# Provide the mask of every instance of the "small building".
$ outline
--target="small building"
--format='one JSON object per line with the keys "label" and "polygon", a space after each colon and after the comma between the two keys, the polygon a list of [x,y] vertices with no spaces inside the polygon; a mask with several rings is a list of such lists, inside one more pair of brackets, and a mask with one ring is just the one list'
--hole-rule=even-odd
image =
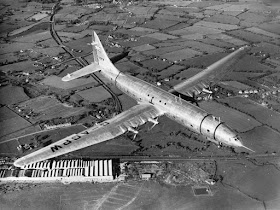
{"label": "small building", "polygon": [[150,180],[152,178],[152,174],[150,173],[142,173],[144,174],[140,174],[142,175],[140,176],[142,180]]}
{"label": "small building", "polygon": [[206,183],[210,185],[214,185],[216,183],[215,180],[211,179],[209,179],[205,180]]}
{"label": "small building", "polygon": [[122,174],[118,176],[117,179],[119,181],[125,181],[127,176],[128,175]]}

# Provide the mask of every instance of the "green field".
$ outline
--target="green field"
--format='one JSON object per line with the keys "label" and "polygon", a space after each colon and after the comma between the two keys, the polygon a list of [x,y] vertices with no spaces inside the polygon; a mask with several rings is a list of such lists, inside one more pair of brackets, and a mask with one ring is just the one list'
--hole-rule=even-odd
{"label": "green field", "polygon": [[261,153],[270,152],[268,153],[276,152],[280,152],[280,133],[266,126],[261,126],[253,129],[242,134],[241,135],[246,145],[247,146],[257,152]]}
{"label": "green field", "polygon": [[111,98],[111,94],[106,90],[105,90],[103,86],[97,86],[99,87],[94,87],[89,89],[78,92],[78,96],[79,95],[86,100],[92,102],[100,102],[105,100],[109,98]]}
{"label": "green field", "polygon": [[[80,87],[91,84],[93,86],[97,85],[98,83],[91,77],[86,78],[82,78],[76,79],[70,82],[63,82],[61,79],[61,77],[55,76],[54,75],[48,77],[41,82],[42,84],[58,88],[68,90],[68,89],[72,89]],[[71,71],[70,73],[72,73]]]}
{"label": "green field", "polygon": [[0,88],[0,104],[6,104],[6,105],[19,103],[20,102],[28,100],[29,98],[25,93],[22,87],[14,86],[9,86],[11,85]]}
{"label": "green field", "polygon": [[234,108],[238,110],[251,116],[261,123],[262,123],[280,132],[280,113],[269,109],[258,104],[257,103],[245,98],[237,97],[233,97],[235,98],[229,98],[221,99],[220,101],[224,103],[227,103],[229,106]]}
{"label": "green field", "polygon": [[32,111],[33,113],[38,114],[35,116],[30,118],[30,121],[34,123],[43,120],[47,120],[60,117],[62,118],[66,118],[66,117],[79,115],[85,112],[87,108],[81,107],[72,107],[68,105],[60,103],[58,100],[52,97],[48,96],[42,96],[27,101],[20,104],[19,103],[19,108],[23,109],[23,110],[27,109]]}
{"label": "green field", "polygon": [[21,153],[17,150],[17,146],[26,144],[30,144],[32,141],[34,144],[34,140],[37,136],[38,139],[43,139],[42,142],[46,142],[50,140],[53,142],[55,142],[62,139],[75,133],[78,133],[86,129],[85,128],[85,127],[81,125],[73,125],[73,126],[62,128],[51,130],[44,130],[40,131],[40,130],[30,132],[27,134],[22,133],[18,133],[16,137],[13,137],[9,139],[5,139],[4,141],[0,142],[0,156],[2,155],[13,156],[15,155],[20,156],[25,155],[29,152],[32,152],[33,150],[28,151],[28,152],[23,154]]}
{"label": "green field", "polygon": [[40,69],[32,64],[34,64],[34,62],[30,60],[27,61],[24,61],[11,64],[2,66],[1,65],[0,70],[2,70],[4,72],[14,72],[16,71],[23,72],[21,71],[25,72],[34,73],[35,70]]}
{"label": "green field", "polygon": [[224,122],[234,129],[235,129],[240,132],[242,132],[250,130],[256,127],[261,125],[261,123],[257,121],[253,118],[239,111],[223,105],[215,102],[213,101],[202,101],[204,102],[200,103],[200,107],[210,113],[217,117],[220,117],[222,122]]}
{"label": "green field", "polygon": [[2,107],[1,109],[0,107],[0,137],[2,137],[25,128],[31,126],[31,123],[26,120],[18,115],[14,112],[10,110],[10,109],[6,107]]}

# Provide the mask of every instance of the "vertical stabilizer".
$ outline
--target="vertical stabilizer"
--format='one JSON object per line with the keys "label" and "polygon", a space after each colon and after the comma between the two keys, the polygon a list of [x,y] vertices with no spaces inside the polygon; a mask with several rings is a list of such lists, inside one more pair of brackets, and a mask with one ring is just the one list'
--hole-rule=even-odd
{"label": "vertical stabilizer", "polygon": [[[89,74],[99,71],[103,72],[107,77],[111,78],[115,78],[116,75],[118,75],[119,71],[112,63],[110,59],[108,57],[96,33],[93,30],[92,38],[92,42],[91,44],[93,48],[93,57],[94,61],[90,65],[86,66],[79,70],[67,75],[61,79],[63,80],[61,81],[70,81]],[[116,58],[117,61],[127,55],[125,53],[124,55],[120,55],[120,58]]]}
{"label": "vertical stabilizer", "polygon": [[96,31],[93,31],[92,38],[92,42],[91,44],[93,48],[93,53],[94,63],[95,63],[105,68],[111,68],[113,65],[108,57],[106,52],[105,51],[99,38],[95,32]]}

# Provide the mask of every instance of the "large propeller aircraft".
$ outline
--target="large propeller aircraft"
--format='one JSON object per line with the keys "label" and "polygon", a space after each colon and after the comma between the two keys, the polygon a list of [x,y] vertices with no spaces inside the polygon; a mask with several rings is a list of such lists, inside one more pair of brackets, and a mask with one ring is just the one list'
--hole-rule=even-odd
{"label": "large propeller aircraft", "polygon": [[92,42],[94,62],[87,66],[62,78],[63,82],[67,82],[86,75],[99,71],[117,87],[126,94],[135,99],[139,104],[93,127],[87,129],[81,132],[67,137],[20,158],[14,162],[14,166],[21,167],[36,162],[41,161],[58,156],[99,143],[112,139],[127,132],[138,134],[137,127],[147,122],[151,122],[154,126],[158,124],[158,117],[164,115],[188,128],[189,129],[204,136],[209,140],[219,144],[223,144],[235,147],[242,147],[251,150],[244,146],[240,138],[235,131],[217,118],[203,110],[195,104],[189,102],[186,97],[193,98],[195,103],[195,96],[212,83],[218,81],[221,76],[229,72],[234,64],[251,48],[247,46],[242,47],[216,62],[204,70],[183,82],[175,86],[168,92],[156,86],[130,75],[127,75],[118,70],[109,59],[96,33],[93,32]]}

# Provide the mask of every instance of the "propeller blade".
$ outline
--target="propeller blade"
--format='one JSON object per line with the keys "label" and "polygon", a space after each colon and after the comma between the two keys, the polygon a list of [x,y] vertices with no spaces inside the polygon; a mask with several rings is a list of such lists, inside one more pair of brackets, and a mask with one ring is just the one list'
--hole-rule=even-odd
{"label": "propeller blade", "polygon": [[132,132],[133,133],[134,133],[133,139],[134,141],[136,137],[139,132],[133,128],[132,127],[128,127],[128,131]]}
{"label": "propeller blade", "polygon": [[135,133],[133,137],[133,139],[134,141],[137,135],[137,133]]}
{"label": "propeller blade", "polygon": [[148,118],[148,121],[153,123],[152,127],[148,129],[151,130],[160,122],[158,122],[158,118],[154,119],[150,118],[149,120]]}

